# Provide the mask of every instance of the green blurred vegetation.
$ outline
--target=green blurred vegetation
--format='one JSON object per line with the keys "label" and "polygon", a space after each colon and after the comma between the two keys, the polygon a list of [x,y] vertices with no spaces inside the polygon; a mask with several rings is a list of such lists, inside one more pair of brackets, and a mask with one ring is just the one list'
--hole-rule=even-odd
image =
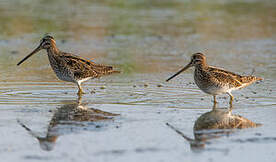
{"label": "green blurred vegetation", "polygon": [[[110,0],[80,1],[74,0],[64,1],[66,0],[57,1],[53,0],[23,1],[16,0],[11,2],[7,0],[0,3],[0,29],[1,31],[0,36],[5,37],[16,36],[28,33],[45,33],[58,32],[62,35],[66,35],[66,32],[77,32],[78,35],[85,30],[93,29],[93,21],[97,27],[95,20],[100,21],[104,21],[102,27],[108,32],[105,34],[131,34],[142,35],[181,34],[191,34],[190,31],[199,32],[200,24],[211,23],[215,23],[220,20],[224,28],[242,24],[248,22],[240,17],[245,15],[249,22],[254,19],[261,21],[267,25],[273,27],[276,25],[273,17],[276,17],[275,2],[271,1],[271,3],[255,2],[230,1],[223,3],[216,2],[188,1],[178,1],[174,0],[170,1],[160,0],[120,0],[116,1]],[[188,28],[188,32],[180,28]]]}
{"label": "green blurred vegetation", "polygon": [[[7,40],[20,38],[26,36],[31,36],[32,43],[36,42],[46,33],[54,33],[55,37],[60,40],[71,39],[75,41],[86,39],[95,39],[104,40],[108,37],[112,37],[111,41],[115,44],[119,44],[123,41],[125,45],[108,47],[107,45],[105,52],[114,51],[118,54],[116,60],[121,60],[119,65],[126,73],[130,73],[138,69],[146,69],[143,64],[142,57],[137,57],[145,52],[135,49],[137,45],[135,41],[128,43],[128,37],[138,40],[149,37],[158,39],[162,39],[163,37],[172,39],[180,37],[184,37],[188,38],[198,36],[197,41],[222,40],[230,40],[275,37],[276,21],[276,5],[275,1],[256,1],[252,2],[234,1],[208,1],[154,0],[96,0],[92,1],[88,0],[81,1],[77,0],[40,0],[34,1],[28,0],[24,1],[18,0],[4,0],[0,2],[0,40]],[[14,47],[5,47],[0,50],[2,56],[7,51],[12,51]],[[176,46],[182,46],[180,41]]]}

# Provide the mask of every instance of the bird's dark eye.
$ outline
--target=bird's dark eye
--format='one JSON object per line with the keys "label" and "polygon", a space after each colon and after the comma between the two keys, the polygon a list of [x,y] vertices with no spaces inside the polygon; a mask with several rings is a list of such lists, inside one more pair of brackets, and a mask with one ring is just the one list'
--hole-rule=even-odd
{"label": "bird's dark eye", "polygon": [[43,38],[43,39],[40,40],[41,43],[46,41],[47,40]]}
{"label": "bird's dark eye", "polygon": [[42,46],[46,47],[51,45],[49,42],[45,41],[42,43]]}

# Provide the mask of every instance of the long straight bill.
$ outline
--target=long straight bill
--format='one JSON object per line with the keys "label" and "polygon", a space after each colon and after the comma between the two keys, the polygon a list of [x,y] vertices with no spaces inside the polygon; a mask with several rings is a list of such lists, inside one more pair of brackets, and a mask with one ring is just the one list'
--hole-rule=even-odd
{"label": "long straight bill", "polygon": [[166,80],[167,82],[175,77],[184,71],[188,69],[191,65],[191,63],[190,63],[187,65],[175,74]]}
{"label": "long straight bill", "polygon": [[17,63],[17,67],[18,66],[30,57],[34,54],[41,50],[42,49],[41,46],[38,46],[35,50],[28,55],[19,62]]}

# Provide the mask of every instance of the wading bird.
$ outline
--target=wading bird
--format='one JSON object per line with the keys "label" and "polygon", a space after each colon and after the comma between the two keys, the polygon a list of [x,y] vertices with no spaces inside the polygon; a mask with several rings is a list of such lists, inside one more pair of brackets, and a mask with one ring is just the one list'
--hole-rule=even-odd
{"label": "wading bird", "polygon": [[49,35],[47,35],[42,38],[38,47],[32,52],[19,62],[17,65],[19,65],[22,63],[34,54],[43,49],[47,50],[48,58],[50,62],[50,64],[57,77],[61,80],[76,83],[78,86],[79,92],[78,90],[78,95],[80,95],[84,93],[81,86],[81,83],[90,79],[101,77],[101,76],[113,73],[117,73],[120,71],[113,70],[113,67],[99,64],[97,64],[93,62],[72,54],[60,51],[56,46],[56,43],[53,37]]}
{"label": "wading bird", "polygon": [[262,78],[260,78],[253,76],[243,76],[221,69],[216,67],[210,66],[206,63],[206,58],[204,54],[200,53],[196,53],[192,55],[190,63],[183,68],[175,74],[166,80],[167,81],[168,81],[175,77],[190,67],[194,66],[195,68],[194,75],[194,79],[197,86],[204,92],[208,94],[213,95],[214,100],[214,104],[216,104],[216,95],[227,93],[230,97],[230,104],[232,107],[232,102],[234,98],[232,94],[231,95],[231,91],[243,88],[255,82],[255,81],[262,80]]}

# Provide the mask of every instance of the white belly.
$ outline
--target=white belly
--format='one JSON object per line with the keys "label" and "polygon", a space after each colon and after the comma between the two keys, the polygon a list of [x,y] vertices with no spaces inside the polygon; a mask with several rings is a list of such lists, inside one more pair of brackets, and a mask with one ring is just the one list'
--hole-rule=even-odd
{"label": "white belly", "polygon": [[229,85],[225,85],[219,84],[213,82],[207,81],[209,80],[204,80],[195,76],[194,79],[197,86],[204,92],[208,94],[215,95],[223,94],[227,92],[231,92],[231,89],[229,89]]}
{"label": "white belly", "polygon": [[201,90],[208,94],[215,95],[223,94],[231,91],[228,87],[224,86],[220,87],[221,86],[217,87],[219,86],[211,86],[204,88],[200,88]]}

